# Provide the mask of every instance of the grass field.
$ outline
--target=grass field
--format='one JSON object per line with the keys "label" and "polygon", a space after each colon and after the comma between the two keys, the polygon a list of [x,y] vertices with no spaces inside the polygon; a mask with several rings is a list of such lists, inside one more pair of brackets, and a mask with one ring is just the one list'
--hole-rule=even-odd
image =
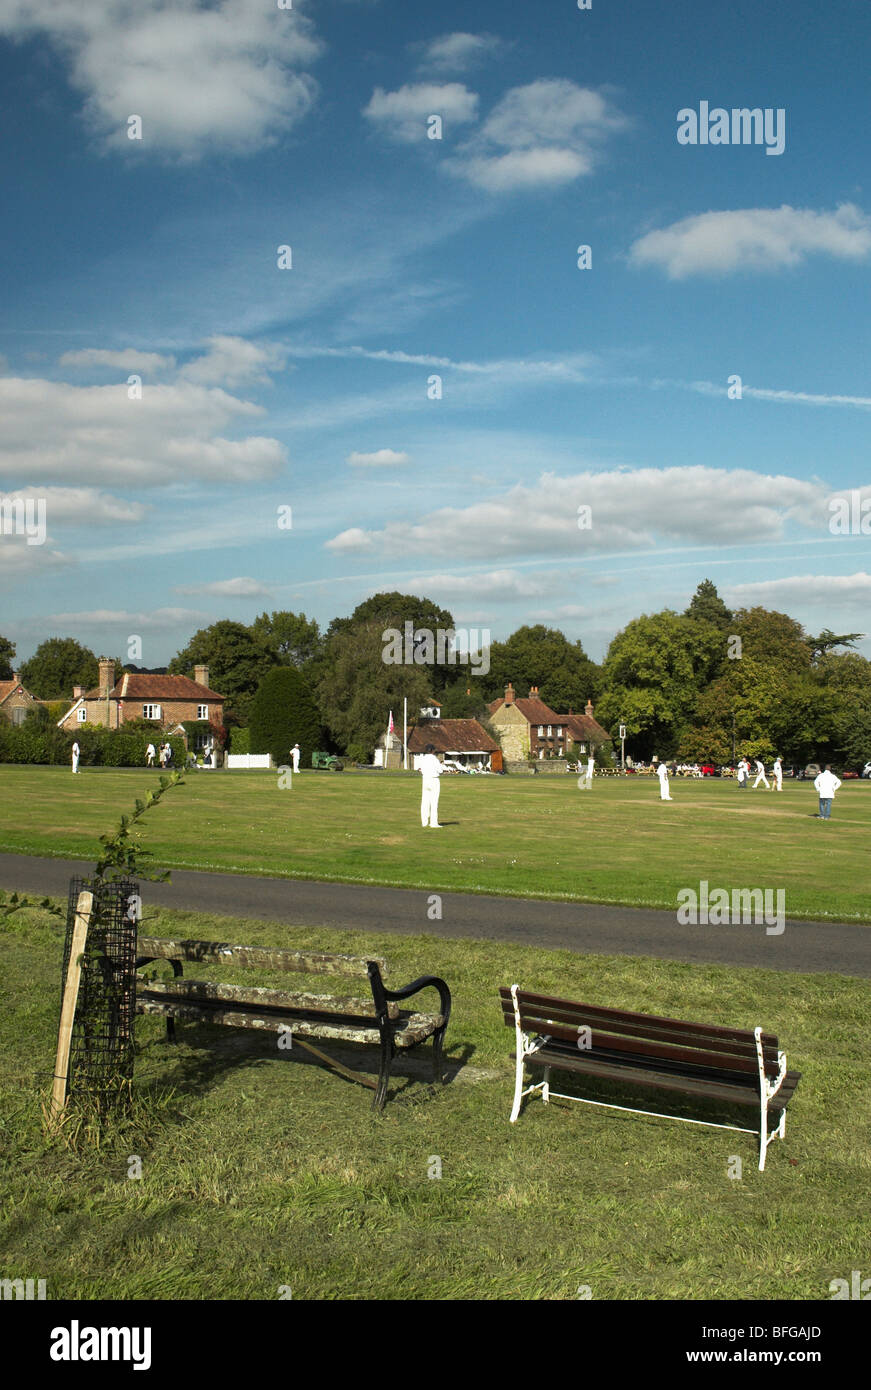
{"label": "grass field", "polygon": [[[142,840],[161,866],[657,907],[675,909],[677,891],[706,879],[711,886],[784,889],[787,916],[860,922],[871,921],[867,861],[871,816],[871,782],[847,782],[837,795],[830,824],[816,819],[817,797],[810,783],[786,784],[782,793],[739,791],[732,781],[675,779],[672,804],[659,802],[657,782],[649,778],[599,779],[591,791],[579,791],[575,778],[445,778],[439,808],[444,830],[422,830],[419,820],[419,777],[302,773],[283,791],[273,773],[191,773],[142,823]],[[86,770],[75,778],[68,769],[0,765],[0,851],[94,859],[99,839],[158,777],[146,771]]]}
{"label": "grass field", "polygon": [[[11,917],[0,940],[0,1190],[0,1277],[46,1278],[48,1298],[275,1299],[284,1285],[295,1299],[575,1299],[584,1285],[594,1299],[829,1299],[829,1281],[869,1269],[868,1222],[871,1011],[866,981],[573,954],[489,943],[343,933],[157,911],[144,924],[153,933],[386,955],[397,986],[423,972],[443,973],[455,995],[447,1054],[464,1065],[450,1085],[430,1096],[428,1055],[410,1083],[411,1058],[398,1063],[393,1097],[381,1118],[370,1112],[371,1093],[255,1033],[182,1024],[176,1048],[165,1043],[160,1019],[138,1019],[134,1119],[105,1135],[100,1149],[45,1145],[38,1100],[49,1092],[57,1027],[63,924],[36,909]],[[765,1173],[757,1173],[754,1137],[560,1102],[529,1102],[516,1126],[509,1125],[513,1034],[501,1024],[496,988],[515,979],[527,986],[611,1005],[776,1031],[802,1081],[789,1111],[786,1142],[772,1145]],[[317,787],[312,798],[354,797],[358,788]],[[465,808],[485,804],[476,787],[460,791]],[[141,1158],[141,1179],[129,1178],[131,1155]],[[356,1055],[360,1068],[375,1066],[373,1050]],[[435,1156],[441,1159],[442,1179],[428,1178]],[[196,798],[216,795],[214,786],[191,788]]]}

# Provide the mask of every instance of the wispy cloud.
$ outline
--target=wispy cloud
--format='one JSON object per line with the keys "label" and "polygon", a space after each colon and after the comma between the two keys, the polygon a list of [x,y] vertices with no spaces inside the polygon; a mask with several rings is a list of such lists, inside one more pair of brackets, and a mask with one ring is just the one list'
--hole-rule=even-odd
{"label": "wispy cloud", "polygon": [[477,119],[478,96],[459,83],[438,84],[430,83],[407,84],[396,91],[389,92],[377,87],[362,114],[387,138],[402,143],[413,143],[427,140],[427,120],[432,115],[439,115],[445,127],[467,124]]}
{"label": "wispy cloud", "polygon": [[183,596],[207,596],[237,598],[270,597],[270,590],[259,581],[250,577],[237,577],[231,579],[175,586],[174,591]]}
{"label": "wispy cloud", "polygon": [[486,59],[499,56],[507,46],[504,40],[492,34],[474,34],[467,32],[457,31],[423,42],[416,42],[409,47],[418,56],[418,69],[440,74],[464,72],[479,65]]}
{"label": "wispy cloud", "polygon": [[411,460],[408,453],[387,448],[368,453],[353,451],[347,457],[347,463],[353,467],[373,468],[392,467],[400,467],[405,465]]}

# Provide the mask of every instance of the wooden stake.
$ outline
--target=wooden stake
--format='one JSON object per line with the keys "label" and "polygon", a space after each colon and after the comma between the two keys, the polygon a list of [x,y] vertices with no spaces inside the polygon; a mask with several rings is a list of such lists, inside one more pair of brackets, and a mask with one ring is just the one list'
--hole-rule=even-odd
{"label": "wooden stake", "polygon": [[78,897],[68,966],[63,996],[50,1110],[50,1122],[58,1123],[66,1105],[69,1067],[72,1033],[80,985],[82,956],[84,952],[93,906],[93,893],[84,890]]}

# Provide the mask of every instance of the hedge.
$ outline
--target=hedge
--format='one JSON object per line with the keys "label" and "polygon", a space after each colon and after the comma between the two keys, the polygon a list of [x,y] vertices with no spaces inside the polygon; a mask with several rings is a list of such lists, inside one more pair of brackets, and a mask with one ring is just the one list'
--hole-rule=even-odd
{"label": "hedge", "polygon": [[[0,721],[0,763],[55,765],[64,764],[71,765],[72,745],[76,740],[80,745],[80,766],[132,767],[146,765],[146,750],[150,741],[157,748],[168,740],[165,735],[98,729],[84,727],[74,734],[41,725],[6,726]],[[177,735],[168,739],[173,751],[174,766],[184,768],[186,755],[183,740]]]}

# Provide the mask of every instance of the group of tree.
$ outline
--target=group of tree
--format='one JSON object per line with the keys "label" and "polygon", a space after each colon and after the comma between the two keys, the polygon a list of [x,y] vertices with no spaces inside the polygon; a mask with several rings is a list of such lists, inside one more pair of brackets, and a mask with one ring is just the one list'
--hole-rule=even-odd
{"label": "group of tree", "polygon": [[[594,702],[596,718],[614,739],[625,724],[629,755],[727,763],[742,753],[799,762],[822,757],[850,765],[871,756],[871,664],[852,648],[862,634],[825,631],[814,637],[788,615],[759,607],[730,611],[710,580],[702,582],[683,613],[667,610],[637,617],[615,636],[600,666],[588,658],[581,643],[546,625],[523,626],[485,652],[457,651],[449,640],[433,651],[422,635],[454,632],[453,614],[428,599],[395,591],[376,594],[321,632],[317,622],[292,611],[263,612],[249,625],[225,619],[199,630],[167,666],[171,674],[191,674],[197,663],[209,666],[209,686],[225,696],[225,725],[251,728],[251,751],[269,751],[283,763],[293,742],[299,742],[306,765],[315,746],[330,747],[359,760],[368,760],[392,710],[398,723],[405,698],[412,718],[431,699],[439,700],[443,717],[487,717],[487,706],[511,683],[520,698],[534,685],[555,713],[582,712],[588,699]],[[97,656],[72,638],[51,638],[19,669],[23,684],[40,699],[69,698],[74,683],[93,688],[98,679]],[[11,675],[15,646],[0,637],[0,674]],[[388,631],[400,635],[400,646],[387,640]]]}

